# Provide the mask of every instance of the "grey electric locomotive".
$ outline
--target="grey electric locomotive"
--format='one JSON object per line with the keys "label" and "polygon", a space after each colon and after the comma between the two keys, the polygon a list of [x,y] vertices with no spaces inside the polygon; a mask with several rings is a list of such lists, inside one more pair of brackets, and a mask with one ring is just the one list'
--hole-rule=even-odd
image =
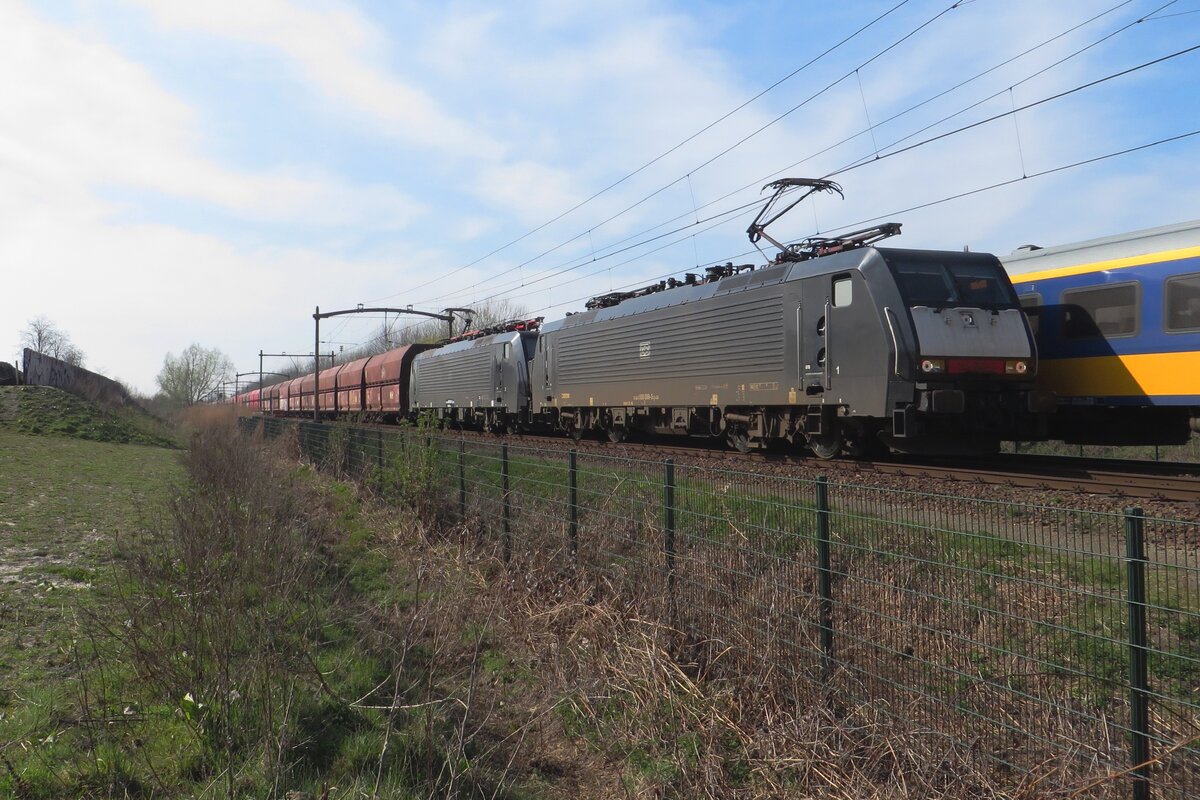
{"label": "grey electric locomotive", "polygon": [[441,419],[450,424],[494,430],[514,430],[519,422],[527,420],[529,405],[528,361],[540,319],[507,322],[484,330],[471,331],[442,347],[419,354],[413,361],[410,396],[413,412],[432,411]]}
{"label": "grey electric locomotive", "polygon": [[[533,416],[575,436],[597,429],[617,441],[633,430],[726,438],[739,451],[774,443],[805,443],[820,457],[864,453],[881,442],[896,449],[914,451],[991,449],[1002,439],[1038,439],[1053,400],[1031,386],[1037,359],[1032,337],[1009,279],[994,255],[878,248],[870,244],[900,231],[893,223],[839,237],[783,246],[765,235],[757,219],[750,232],[778,244],[782,253],[766,268],[726,266],[634,292],[594,298],[586,311],[543,326],[529,371]],[[776,183],[777,197],[799,186],[827,189],[832,183],[799,179]]]}

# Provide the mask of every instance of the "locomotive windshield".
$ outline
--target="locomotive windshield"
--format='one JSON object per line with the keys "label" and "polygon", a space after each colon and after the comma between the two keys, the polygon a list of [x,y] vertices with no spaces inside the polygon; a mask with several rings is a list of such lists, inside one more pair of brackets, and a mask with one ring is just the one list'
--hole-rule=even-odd
{"label": "locomotive windshield", "polygon": [[966,306],[992,309],[1017,306],[1017,302],[1007,276],[998,262],[989,259],[932,257],[892,253],[887,259],[907,305],[936,307]]}

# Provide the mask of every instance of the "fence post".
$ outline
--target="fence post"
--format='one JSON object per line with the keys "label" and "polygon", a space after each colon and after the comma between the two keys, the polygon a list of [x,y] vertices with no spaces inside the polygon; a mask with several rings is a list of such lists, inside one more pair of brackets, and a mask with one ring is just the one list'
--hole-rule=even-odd
{"label": "fence post", "polygon": [[831,555],[830,550],[830,510],[828,496],[828,481],[826,476],[819,476],[816,481],[818,582],[820,600],[819,608],[820,643],[822,655],[821,663],[822,673],[826,678],[830,674],[834,657],[832,620],[833,612]]}
{"label": "fence post", "polygon": [[465,466],[465,439],[459,439],[458,464],[459,492],[459,501],[460,521],[466,521],[466,489]]}
{"label": "fence post", "polygon": [[569,453],[568,465],[569,479],[569,546],[572,565],[577,565],[578,537],[577,473],[577,452],[574,448]]}
{"label": "fence post", "polygon": [[1144,520],[1142,508],[1126,508],[1124,513],[1128,583],[1127,592],[1129,631],[1130,733],[1131,738],[1132,786],[1134,800],[1150,800],[1149,770],[1150,742],[1149,706],[1147,666],[1146,581],[1146,558],[1144,536]]}
{"label": "fence post", "polygon": [[663,506],[664,548],[669,619],[674,623],[675,615],[675,585],[676,581],[675,568],[675,557],[676,553],[675,540],[676,525],[675,520],[675,476],[673,459],[667,459],[664,464]]}
{"label": "fence post", "polygon": [[509,457],[508,444],[504,442],[501,446],[502,494],[502,521],[503,543],[503,558],[506,563],[510,561],[511,557],[510,499],[509,492]]}

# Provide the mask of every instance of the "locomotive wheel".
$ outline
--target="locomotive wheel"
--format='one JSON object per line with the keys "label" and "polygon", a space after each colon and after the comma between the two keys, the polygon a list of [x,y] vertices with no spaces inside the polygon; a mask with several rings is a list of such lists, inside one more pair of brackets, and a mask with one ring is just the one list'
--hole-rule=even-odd
{"label": "locomotive wheel", "polygon": [[584,430],[579,425],[572,425],[567,432],[569,437],[575,441],[580,441],[583,437]]}
{"label": "locomotive wheel", "polygon": [[748,453],[751,449],[751,443],[748,431],[743,426],[730,426],[726,431],[726,439],[728,446],[740,453]]}
{"label": "locomotive wheel", "polygon": [[834,431],[820,436],[809,436],[807,445],[816,457],[823,460],[835,459],[841,453],[843,442],[840,428]]}
{"label": "locomotive wheel", "polygon": [[608,427],[606,430],[608,440],[612,443],[619,443],[624,441],[627,435],[627,430],[623,427],[617,427]]}

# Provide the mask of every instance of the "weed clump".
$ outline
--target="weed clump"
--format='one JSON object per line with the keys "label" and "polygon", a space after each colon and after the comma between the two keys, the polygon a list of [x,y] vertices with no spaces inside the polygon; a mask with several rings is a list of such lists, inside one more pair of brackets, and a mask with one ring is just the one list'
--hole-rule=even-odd
{"label": "weed clump", "polygon": [[[120,624],[108,632],[150,696],[171,708],[190,733],[199,758],[194,773],[222,777],[232,797],[240,766],[249,758],[263,761],[266,774],[278,780],[303,767],[303,754],[292,742],[305,698],[324,688],[313,663],[336,586],[324,556],[335,533],[325,502],[301,471],[267,455],[260,445],[221,426],[197,431],[183,459],[190,481],[177,492],[170,505],[170,525],[135,544],[120,591]],[[310,715],[307,727],[319,727]]]}

